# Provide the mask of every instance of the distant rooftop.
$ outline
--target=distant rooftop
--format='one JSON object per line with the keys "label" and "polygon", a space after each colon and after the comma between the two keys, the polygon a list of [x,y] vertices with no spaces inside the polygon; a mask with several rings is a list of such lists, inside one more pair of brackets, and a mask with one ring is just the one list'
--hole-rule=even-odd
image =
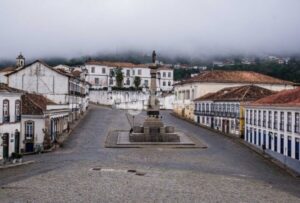
{"label": "distant rooftop", "polygon": [[204,82],[225,83],[240,83],[261,84],[277,84],[294,85],[294,83],[292,82],[279,79],[270,76],[255,72],[251,71],[231,71],[217,70],[215,71],[205,71],[199,74],[198,75],[188,79],[180,82],[175,85],[178,85],[191,83]]}
{"label": "distant rooftop", "polygon": [[0,92],[5,92],[16,93],[20,93],[24,92],[24,91],[14,88],[10,87],[6,84],[2,83],[0,83]]}
{"label": "distant rooftop", "polygon": [[232,87],[221,89],[221,90],[214,93],[209,93],[205,95],[194,100],[195,101],[203,101],[207,100],[212,101],[254,101],[261,98],[274,94],[276,92],[254,85],[246,85],[244,86]]}
{"label": "distant rooftop", "polygon": [[264,98],[258,100],[252,103],[252,105],[273,106],[284,106],[282,107],[289,106],[295,106],[300,107],[300,87],[298,87],[298,88],[290,90],[285,90]]}
{"label": "distant rooftop", "polygon": [[39,94],[35,94],[25,93],[27,94],[22,95],[21,99],[22,101],[22,114],[27,115],[43,115],[45,110],[47,109],[47,105],[51,105],[56,104],[56,103]]}

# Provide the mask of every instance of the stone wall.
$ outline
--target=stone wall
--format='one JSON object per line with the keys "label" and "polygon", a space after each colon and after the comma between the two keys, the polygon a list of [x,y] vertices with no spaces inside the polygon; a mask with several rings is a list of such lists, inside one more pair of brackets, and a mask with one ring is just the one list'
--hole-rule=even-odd
{"label": "stone wall", "polygon": [[[105,90],[91,90],[89,94],[89,97],[91,102],[103,105],[109,105],[119,109],[136,109],[145,110],[147,109],[149,94],[148,92],[138,91],[113,91],[109,92]],[[160,102],[161,109],[172,109],[173,107],[174,95],[166,95],[168,96],[161,97],[159,96],[158,98]]]}

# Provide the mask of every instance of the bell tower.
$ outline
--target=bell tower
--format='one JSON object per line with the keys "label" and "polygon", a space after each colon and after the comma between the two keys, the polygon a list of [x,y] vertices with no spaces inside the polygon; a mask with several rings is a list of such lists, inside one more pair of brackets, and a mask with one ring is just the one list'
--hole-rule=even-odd
{"label": "bell tower", "polygon": [[16,66],[17,68],[21,68],[25,66],[25,59],[22,54],[21,52],[20,54],[16,59]]}

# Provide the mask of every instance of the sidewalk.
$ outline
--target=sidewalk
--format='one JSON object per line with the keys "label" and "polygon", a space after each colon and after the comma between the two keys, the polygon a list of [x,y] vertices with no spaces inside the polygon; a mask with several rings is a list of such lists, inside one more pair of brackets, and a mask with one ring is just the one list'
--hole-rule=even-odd
{"label": "sidewalk", "polygon": [[20,163],[16,163],[12,164],[14,163],[0,164],[0,170],[10,168],[21,166],[31,164],[36,162],[32,160],[30,161],[25,161]]}
{"label": "sidewalk", "polygon": [[221,132],[208,127],[199,125],[193,121],[186,118],[184,118],[178,115],[173,112],[170,113],[170,114],[175,117],[188,122],[194,125],[208,130],[225,136],[232,139],[238,143],[243,145],[254,151],[256,153],[265,159],[269,161],[273,164],[279,167],[287,172],[294,177],[300,177],[300,173],[299,173],[291,168],[290,168],[266,153],[262,150],[258,148],[253,146],[249,143],[238,137],[233,135],[227,134]]}

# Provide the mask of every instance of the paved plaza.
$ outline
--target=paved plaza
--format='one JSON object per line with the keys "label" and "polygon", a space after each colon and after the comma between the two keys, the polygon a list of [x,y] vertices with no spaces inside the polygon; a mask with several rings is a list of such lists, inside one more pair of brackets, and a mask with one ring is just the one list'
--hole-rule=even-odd
{"label": "paved plaza", "polygon": [[[234,140],[199,127],[174,117],[166,111],[162,113],[164,122],[189,135],[205,144],[208,148],[165,148],[161,146],[145,148],[105,148],[105,142],[108,132],[115,130],[131,129],[124,111],[101,107],[92,106],[88,114],[73,132],[62,148],[50,153],[26,156],[24,160],[36,160],[33,164],[0,171],[0,202],[114,202],[300,202],[300,179],[291,176],[283,170],[271,163]],[[137,170],[136,174],[127,170]],[[140,115],[138,122],[145,116]]]}

